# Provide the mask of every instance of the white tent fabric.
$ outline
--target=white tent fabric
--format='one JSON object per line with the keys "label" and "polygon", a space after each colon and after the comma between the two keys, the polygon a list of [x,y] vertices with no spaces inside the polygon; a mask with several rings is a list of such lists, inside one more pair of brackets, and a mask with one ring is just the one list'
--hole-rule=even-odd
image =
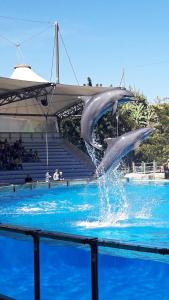
{"label": "white tent fabric", "polygon": [[11,76],[12,79],[16,79],[29,81],[38,82],[49,82],[37,74],[32,70],[31,66],[23,64],[19,64],[14,67],[14,70]]}
{"label": "white tent fabric", "polygon": [[[0,114],[23,114],[32,115],[36,114],[43,115],[47,113],[51,115],[55,114],[59,111],[79,101],[81,96],[91,96],[95,94],[109,89],[110,88],[102,87],[78,86],[59,84],[55,84],[52,94],[50,94],[51,90],[50,86],[46,88],[49,93],[48,97],[47,95],[48,106],[43,106],[41,102],[42,96],[37,99],[33,98],[12,103],[0,106]],[[39,86],[44,84],[46,82],[37,82],[6,78],[0,77],[0,96],[5,95],[5,93],[14,92],[20,89],[26,88]]]}
{"label": "white tent fabric", "polygon": [[31,87],[36,86],[40,84],[39,82],[26,81],[22,80],[10,79],[11,78],[0,77],[0,95],[5,93],[12,92],[19,89]]}

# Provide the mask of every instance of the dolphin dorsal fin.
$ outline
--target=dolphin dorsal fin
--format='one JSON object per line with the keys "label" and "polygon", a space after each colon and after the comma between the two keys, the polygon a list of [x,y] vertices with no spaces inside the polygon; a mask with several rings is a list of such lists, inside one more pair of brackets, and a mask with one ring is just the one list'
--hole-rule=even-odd
{"label": "dolphin dorsal fin", "polygon": [[87,104],[90,100],[92,97],[93,96],[80,96],[79,98],[85,103],[83,104]]}
{"label": "dolphin dorsal fin", "polygon": [[105,137],[104,142],[106,142],[108,147],[107,148],[111,145],[115,143],[117,139],[118,138],[106,138]]}

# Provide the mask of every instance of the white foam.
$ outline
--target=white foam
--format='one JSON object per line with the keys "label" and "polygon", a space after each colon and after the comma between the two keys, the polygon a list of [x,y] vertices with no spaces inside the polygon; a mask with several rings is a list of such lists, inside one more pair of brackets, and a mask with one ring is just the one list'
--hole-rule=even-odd
{"label": "white foam", "polygon": [[37,207],[32,205],[19,207],[16,209],[16,213],[28,213],[26,214],[33,213],[38,213],[49,212],[53,212],[51,211],[55,212],[57,204],[56,206],[56,204],[53,200],[53,202],[49,202],[45,201],[44,202],[40,202]]}
{"label": "white foam", "polygon": [[86,211],[90,210],[93,206],[89,204],[82,204],[84,205],[79,205],[73,206],[68,209],[71,211]]}
{"label": "white foam", "polygon": [[121,228],[140,227],[145,227],[149,226],[159,228],[164,227],[168,228],[169,224],[168,222],[159,222],[151,220],[152,221],[142,220],[139,223],[136,218],[135,220],[121,221],[114,222],[108,221],[80,221],[75,223],[75,226],[82,227],[86,229],[109,228]]}
{"label": "white foam", "polygon": [[82,221],[76,222],[76,225],[80,227],[91,228],[104,228],[124,226],[119,222],[123,221],[127,221],[128,219],[127,215],[124,213],[120,213],[115,216],[111,215],[107,216],[105,216],[103,220],[91,221]]}
{"label": "white foam", "polygon": [[22,212],[26,213],[39,212],[43,211],[43,209],[39,207],[21,207],[23,208],[19,208],[15,211],[18,213],[24,213]]}

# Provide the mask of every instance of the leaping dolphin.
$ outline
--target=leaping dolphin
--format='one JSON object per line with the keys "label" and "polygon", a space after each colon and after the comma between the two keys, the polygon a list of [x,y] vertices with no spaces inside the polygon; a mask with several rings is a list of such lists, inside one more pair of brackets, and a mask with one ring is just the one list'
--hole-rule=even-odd
{"label": "leaping dolphin", "polygon": [[105,141],[108,145],[103,158],[96,170],[94,177],[99,177],[101,176],[111,168],[114,169],[117,167],[121,159],[131,151],[135,149],[139,146],[141,142],[148,138],[151,133],[156,129],[148,127],[146,128],[142,128],[131,131],[117,138],[109,138],[105,139]]}
{"label": "leaping dolphin", "polygon": [[85,105],[82,113],[81,122],[81,136],[87,143],[100,150],[102,149],[102,145],[98,144],[94,139],[92,135],[94,127],[98,120],[108,111],[112,109],[113,113],[113,115],[116,111],[118,103],[122,103],[130,101],[135,101],[136,99],[131,91],[126,90],[125,88],[119,88],[114,88],[104,92],[98,93],[95,95],[91,97],[82,97],[82,99],[85,103]]}

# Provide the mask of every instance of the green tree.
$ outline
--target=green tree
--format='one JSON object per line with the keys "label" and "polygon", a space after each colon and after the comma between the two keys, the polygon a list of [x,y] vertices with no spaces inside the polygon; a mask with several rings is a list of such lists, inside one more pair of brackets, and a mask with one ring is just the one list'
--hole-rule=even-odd
{"label": "green tree", "polygon": [[165,104],[156,104],[152,105],[152,108],[155,114],[155,117],[156,121],[153,125],[156,130],[152,137],[148,138],[150,139],[138,148],[136,152],[136,159],[138,160],[151,161],[155,160],[158,164],[162,164],[166,163],[168,158],[169,158],[169,104],[163,103]]}
{"label": "green tree", "polygon": [[[127,164],[131,164],[131,161],[140,161],[151,162],[154,160],[161,164],[166,162],[169,157],[169,104],[166,103],[154,104],[149,105],[146,98],[143,94],[138,91],[133,91],[138,100],[134,104],[133,102],[129,102],[124,105],[118,107],[116,114],[112,117],[112,112],[107,112],[98,122],[96,128],[96,137],[101,144],[106,148],[108,146],[104,143],[104,139],[108,137],[115,137],[124,133],[141,127],[151,126],[156,129],[155,133],[147,140],[135,151],[133,151],[127,156],[126,161]],[[80,118],[76,119],[71,117],[68,118],[62,121],[62,129],[63,135],[82,150],[86,152],[86,148],[83,140],[80,136]],[[82,112],[83,106],[81,110]]]}

